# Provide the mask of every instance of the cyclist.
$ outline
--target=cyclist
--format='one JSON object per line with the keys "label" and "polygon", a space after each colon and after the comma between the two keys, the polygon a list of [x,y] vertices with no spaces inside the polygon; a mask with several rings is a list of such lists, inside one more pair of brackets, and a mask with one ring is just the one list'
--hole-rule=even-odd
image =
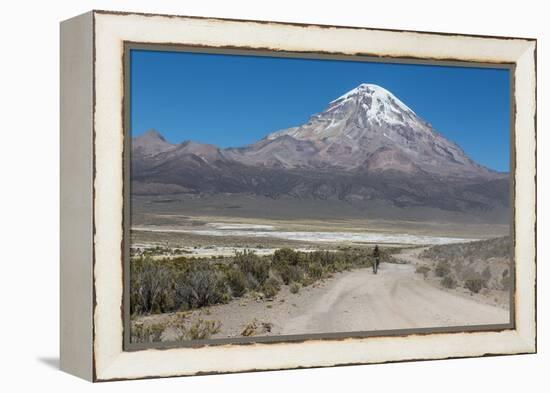
{"label": "cyclist", "polygon": [[373,268],[373,273],[376,274],[377,274],[378,269],[380,262],[380,251],[378,245],[375,245],[375,247],[372,255],[374,259]]}

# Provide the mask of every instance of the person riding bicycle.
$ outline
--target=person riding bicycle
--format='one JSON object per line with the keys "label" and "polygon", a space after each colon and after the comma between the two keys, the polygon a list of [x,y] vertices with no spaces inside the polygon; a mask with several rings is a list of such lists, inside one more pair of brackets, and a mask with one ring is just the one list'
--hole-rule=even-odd
{"label": "person riding bicycle", "polygon": [[375,245],[375,247],[372,255],[374,259],[373,270],[374,274],[376,274],[380,263],[380,251],[378,245]]}

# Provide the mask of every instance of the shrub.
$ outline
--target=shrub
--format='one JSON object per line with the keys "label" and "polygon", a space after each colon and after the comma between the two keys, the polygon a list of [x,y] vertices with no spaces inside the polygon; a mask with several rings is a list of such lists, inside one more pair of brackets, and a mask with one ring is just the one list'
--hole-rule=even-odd
{"label": "shrub", "polygon": [[255,322],[255,321],[252,322],[247,324],[244,328],[241,333],[241,335],[246,337],[253,336],[256,332],[257,326]]}
{"label": "shrub", "polygon": [[246,250],[242,252],[235,251],[234,261],[239,268],[245,275],[250,276],[254,280],[250,280],[253,287],[263,285],[269,276],[270,265],[268,259],[260,257],[252,251]]}
{"label": "shrub", "polygon": [[227,292],[225,287],[223,274],[206,268],[202,268],[197,270],[193,270],[180,274],[176,283],[176,298],[179,305],[185,308],[197,308],[223,302],[227,300]]}
{"label": "shrub", "polygon": [[482,271],[481,276],[484,280],[488,281],[490,280],[492,276],[491,271],[489,267],[490,266],[486,266],[484,270]]}
{"label": "shrub", "polygon": [[456,275],[459,277],[461,276],[464,269],[465,268],[464,263],[461,259],[453,264],[453,269]]}
{"label": "shrub", "polygon": [[323,267],[330,271],[340,271],[344,269],[345,262],[350,262],[355,259],[346,251],[337,252],[321,251],[316,251],[310,254],[310,259],[312,263],[319,263]]}
{"label": "shrub", "polygon": [[431,270],[430,267],[426,266],[418,266],[415,271],[415,272],[423,275],[425,279],[426,278],[427,278],[429,271]]}
{"label": "shrub", "polygon": [[246,325],[241,333],[241,335],[246,337],[253,336],[258,334],[267,333],[271,332],[273,325],[272,323],[268,322],[262,322],[255,319],[254,320]]}
{"label": "shrub", "polygon": [[308,276],[306,276],[302,278],[301,282],[302,286],[306,287],[314,283],[315,281],[314,279]]}
{"label": "shrub", "polygon": [[251,273],[247,273],[249,274],[246,274],[246,284],[248,288],[257,291],[255,290],[259,290],[260,286],[260,285],[257,279]]}
{"label": "shrub", "polygon": [[447,262],[441,261],[439,261],[435,269],[435,275],[438,277],[443,277],[449,274],[451,270],[449,265]]}
{"label": "shrub", "polygon": [[441,284],[446,288],[452,289],[456,288],[457,284],[456,280],[451,276],[449,274],[442,279]]}
{"label": "shrub", "polygon": [[313,263],[308,266],[308,276],[314,279],[320,279],[323,275],[323,268],[320,263]]}
{"label": "shrub", "polygon": [[275,251],[272,257],[272,261],[274,265],[297,265],[299,261],[299,252],[294,251],[293,249],[287,248],[282,248]]}
{"label": "shrub", "polygon": [[485,285],[485,281],[483,279],[479,278],[471,278],[466,280],[464,286],[472,292],[474,293],[478,293]]}
{"label": "shrub", "polygon": [[297,283],[295,282],[290,285],[290,292],[294,294],[298,293],[300,290],[300,285]]}
{"label": "shrub", "polygon": [[142,323],[134,323],[131,327],[131,341],[134,343],[139,343],[160,342],[165,327],[161,324],[146,325]]}
{"label": "shrub", "polygon": [[332,264],[327,266],[330,271],[333,272],[341,272],[346,269],[346,265],[344,262],[340,261],[336,261]]}
{"label": "shrub", "polygon": [[280,276],[284,284],[288,285],[293,282],[300,282],[303,278],[303,273],[300,267],[292,265],[284,265],[277,267],[277,272]]}
{"label": "shrub", "polygon": [[133,260],[131,266],[131,313],[156,313],[169,311],[173,306],[173,280],[169,269],[163,265],[162,261],[158,261],[148,258]]}
{"label": "shrub", "polygon": [[247,289],[247,279],[245,274],[241,270],[237,269],[231,269],[226,273],[226,277],[231,293],[235,297],[239,297],[243,296]]}
{"label": "shrub", "polygon": [[178,337],[178,341],[191,340],[198,340],[209,339],[213,335],[219,333],[221,326],[221,322],[217,321],[198,319],[189,326],[182,326],[180,334]]}
{"label": "shrub", "polygon": [[461,278],[465,281],[469,279],[476,279],[480,278],[480,276],[478,272],[472,267],[470,266],[466,266],[461,273]]}
{"label": "shrub", "polygon": [[272,277],[268,278],[262,287],[262,291],[267,298],[272,298],[279,292],[280,288],[280,284],[278,280]]}

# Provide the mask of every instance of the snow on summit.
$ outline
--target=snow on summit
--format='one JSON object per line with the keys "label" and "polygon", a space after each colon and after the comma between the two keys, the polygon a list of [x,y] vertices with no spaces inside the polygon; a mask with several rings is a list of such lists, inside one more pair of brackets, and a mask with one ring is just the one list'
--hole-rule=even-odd
{"label": "snow on summit", "polygon": [[368,95],[379,101],[391,103],[393,101],[400,107],[404,110],[413,112],[412,110],[395,96],[390,92],[384,88],[378,85],[374,84],[363,83],[355,88],[349,91],[335,100],[331,101],[331,104],[335,103],[338,101],[355,97],[359,95]]}
{"label": "snow on summit", "polygon": [[[284,130],[270,134],[266,139],[273,139],[283,135],[288,135],[298,139],[309,139],[315,135],[322,138],[331,138],[347,132],[351,128],[367,130],[373,126],[398,126],[418,128],[423,128],[422,120],[405,104],[394,95],[383,87],[373,84],[363,83],[334,100],[330,102],[325,110],[312,116],[307,124],[302,126]],[[357,135],[345,135],[349,137],[357,138]]]}
{"label": "snow on summit", "polygon": [[395,123],[400,113],[416,115],[410,108],[389,91],[382,87],[374,84],[364,83],[349,91],[335,100],[330,102],[329,109],[345,103],[350,100],[355,101],[359,101],[363,108],[367,110],[367,117],[377,117],[389,123]]}

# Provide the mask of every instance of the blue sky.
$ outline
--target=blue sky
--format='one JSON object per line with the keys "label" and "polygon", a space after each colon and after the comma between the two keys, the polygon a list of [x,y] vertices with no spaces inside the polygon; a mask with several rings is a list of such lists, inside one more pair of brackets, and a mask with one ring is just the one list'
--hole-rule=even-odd
{"label": "blue sky", "polygon": [[273,131],[305,123],[311,115],[322,111],[329,102],[362,83],[375,83],[390,91],[447,138],[461,146],[470,157],[481,164],[500,171],[509,171],[509,145],[510,119],[508,70],[495,69],[322,60],[296,59],[267,57],[131,50],[131,130],[133,137],[153,128],[162,133],[168,141],[175,143],[190,140],[217,145],[221,147],[242,146],[256,141]]}

